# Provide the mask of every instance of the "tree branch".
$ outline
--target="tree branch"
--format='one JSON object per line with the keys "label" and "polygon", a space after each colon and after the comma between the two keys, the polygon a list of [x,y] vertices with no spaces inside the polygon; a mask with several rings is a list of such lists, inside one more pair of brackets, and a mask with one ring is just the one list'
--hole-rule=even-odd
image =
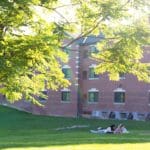
{"label": "tree branch", "polygon": [[78,5],[80,3],[72,3],[74,4],[69,4],[63,5],[56,7],[52,8],[54,9],[58,9],[63,7],[72,6]]}
{"label": "tree branch", "polygon": [[40,5],[39,6],[53,11],[56,13],[62,18],[69,24],[70,24],[69,20],[60,13],[57,9],[64,7],[77,5],[80,3],[75,3],[73,4],[68,4],[59,6],[54,8],[50,8],[46,6]]}
{"label": "tree branch", "polygon": [[92,29],[91,27],[91,29],[84,33],[82,33],[76,38],[71,41],[61,48],[69,47],[68,46],[70,45],[81,38],[85,37],[96,29],[100,23],[105,19],[103,18],[101,18],[95,25],[95,27],[94,25]]}
{"label": "tree branch", "polygon": [[52,8],[53,11],[55,12],[62,18],[69,24],[70,24],[69,20],[63,16],[60,12],[55,9]]}

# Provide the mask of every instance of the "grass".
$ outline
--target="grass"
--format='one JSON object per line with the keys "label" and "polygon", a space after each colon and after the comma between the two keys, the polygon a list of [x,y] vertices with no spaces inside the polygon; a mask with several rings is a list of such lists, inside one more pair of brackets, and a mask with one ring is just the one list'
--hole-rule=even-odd
{"label": "grass", "polygon": [[[150,122],[136,121],[127,121],[105,120],[88,119],[80,118],[67,118],[59,117],[37,116],[28,113],[22,112],[12,109],[6,107],[0,106],[0,150],[108,150],[106,149],[113,150],[150,150]],[[101,134],[93,134],[88,131],[91,129],[95,129],[99,126],[106,127],[113,123],[117,124],[121,123],[125,124],[125,125],[130,132],[129,134],[120,135],[106,134],[107,135]],[[73,129],[55,130],[58,128],[66,127],[70,127],[74,125],[88,125],[88,128],[77,128]]]}

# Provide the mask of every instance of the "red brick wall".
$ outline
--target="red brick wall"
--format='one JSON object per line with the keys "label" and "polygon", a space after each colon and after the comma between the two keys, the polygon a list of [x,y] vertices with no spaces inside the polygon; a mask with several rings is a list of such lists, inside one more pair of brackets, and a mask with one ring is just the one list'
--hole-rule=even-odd
{"label": "red brick wall", "polygon": [[49,90],[48,93],[48,99],[46,103],[45,102],[45,107],[44,107],[41,112],[41,108],[34,105],[33,112],[37,114],[42,113],[43,115],[43,113],[47,115],[64,116],[77,116],[77,100],[78,78],[78,73],[77,75],[78,70],[77,65],[78,67],[78,46],[76,45],[72,45],[71,50],[72,48],[70,59],[69,57],[69,62],[66,64],[69,65],[71,67],[72,75],[71,80],[70,78],[71,86],[67,88],[70,89],[71,95],[71,101],[67,102],[62,102],[61,99],[61,89],[58,90],[60,91],[53,91]]}
{"label": "red brick wall", "polygon": [[[102,110],[122,111],[126,111],[145,112],[150,112],[150,106],[148,98],[148,92],[150,89],[150,84],[138,81],[137,78],[132,75],[126,75],[126,79],[121,80],[116,82],[114,81],[110,81],[107,75],[106,74],[100,75],[99,79],[89,80],[91,79],[84,79],[82,75],[83,70],[84,71],[88,71],[88,69],[91,64],[95,64],[95,62],[94,61],[89,59],[90,58],[84,58],[84,53],[88,48],[87,46],[83,46],[82,49],[80,56],[83,59],[81,63],[81,76],[80,80],[81,90],[82,95],[81,102],[83,107],[83,111]],[[114,101],[114,94],[113,90],[117,89],[120,85],[125,91],[126,89],[126,99],[124,104],[115,104]],[[87,100],[87,96],[84,95],[88,95],[88,90],[92,88],[96,88],[100,92],[99,101],[96,103],[90,104]],[[149,47],[145,47],[144,53],[144,57],[141,62],[150,62],[150,49]]]}
{"label": "red brick wall", "polygon": [[[88,50],[88,46],[82,46],[78,48],[78,46],[76,45],[72,45],[72,52],[71,57],[68,64],[71,67],[73,76],[70,80],[72,84],[68,89],[70,89],[71,93],[71,101],[66,103],[61,101],[61,88],[58,92],[49,90],[48,93],[48,99],[44,107],[40,107],[33,105],[29,105],[29,103],[21,102],[14,104],[18,107],[24,108],[34,113],[35,114],[52,115],[61,116],[77,116],[78,108],[78,100],[80,100],[80,111],[82,112],[84,111],[89,112],[93,110],[104,110],[117,111],[150,112],[150,103],[148,99],[148,92],[150,89],[150,84],[147,84],[143,82],[139,82],[136,77],[135,77],[131,75],[126,75],[126,79],[118,81],[118,82],[113,81],[109,81],[109,79],[107,75],[106,74],[100,75],[99,79],[91,80],[83,78],[83,71],[87,71],[87,76],[88,74],[89,67],[91,64],[95,64],[95,62],[89,58],[85,58],[85,51]],[[120,86],[125,90],[126,90],[126,96],[125,103],[123,104],[115,104],[114,101],[114,92],[112,92]],[[100,92],[99,101],[96,103],[92,104],[88,103],[87,98],[88,90],[92,88],[96,88]],[[144,62],[150,62],[150,48],[145,46],[145,50],[144,57],[142,60]],[[78,96],[78,88],[79,88],[80,98]],[[80,56],[80,62],[78,62],[79,60],[78,56]],[[77,68],[78,64],[81,67]],[[80,53],[78,53],[78,50],[80,50]],[[78,82],[80,86],[78,87]],[[78,78],[78,74],[79,76],[79,81]],[[78,71],[79,68],[79,73]]]}

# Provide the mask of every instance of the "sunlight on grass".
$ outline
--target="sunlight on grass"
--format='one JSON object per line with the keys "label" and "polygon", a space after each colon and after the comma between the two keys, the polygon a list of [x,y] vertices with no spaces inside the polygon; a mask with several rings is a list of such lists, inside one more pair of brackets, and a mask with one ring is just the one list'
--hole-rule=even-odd
{"label": "sunlight on grass", "polygon": [[74,145],[60,146],[56,146],[40,147],[32,147],[26,148],[28,147],[20,148],[11,148],[1,149],[4,150],[149,150],[150,148],[150,143],[145,143],[137,144],[139,143],[132,144],[128,144],[128,143],[126,144],[86,144]]}
{"label": "sunlight on grass", "polygon": [[[95,119],[75,118],[54,117],[46,116],[37,116],[23,112],[8,108],[0,106],[0,150],[150,150],[150,122],[134,121],[128,121],[130,120],[123,121],[115,120],[115,124],[118,124],[122,123],[126,126],[130,133],[121,135],[107,134],[106,135],[102,134],[91,134],[90,131],[91,129],[95,129],[100,126],[105,127],[109,126],[109,125],[114,123],[114,120],[99,120]],[[73,129],[55,130],[58,128],[68,127],[72,127],[74,125],[88,125],[88,128],[77,128]]]}

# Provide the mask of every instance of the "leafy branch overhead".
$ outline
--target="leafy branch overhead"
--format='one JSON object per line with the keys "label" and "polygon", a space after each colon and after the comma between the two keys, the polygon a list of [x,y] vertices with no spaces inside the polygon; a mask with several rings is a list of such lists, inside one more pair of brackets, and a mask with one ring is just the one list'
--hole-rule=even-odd
{"label": "leafy branch overhead", "polygon": [[[149,31],[148,20],[149,0],[79,0],[71,0],[67,3],[61,0],[6,0],[4,1],[0,1],[0,87],[0,93],[4,94],[9,101],[13,102],[23,98],[37,104],[39,104],[35,97],[42,94],[41,91],[45,88],[56,90],[61,87],[66,87],[70,85],[69,81],[64,78],[64,74],[62,73],[61,64],[68,62],[67,54],[61,49],[66,47],[77,41],[78,39],[93,35],[97,36],[100,32],[105,36],[102,42],[97,43],[97,47],[99,50],[99,54],[93,54],[93,58],[99,63],[96,69],[96,73],[101,73],[108,72],[110,79],[117,80],[119,72],[126,73],[131,73],[137,76],[138,79],[143,81],[150,82],[149,75],[150,77],[149,63],[140,63],[143,56],[143,51],[142,47],[149,44]],[[69,41],[67,43],[63,43],[64,39]],[[71,39],[68,34],[73,35]]]}

